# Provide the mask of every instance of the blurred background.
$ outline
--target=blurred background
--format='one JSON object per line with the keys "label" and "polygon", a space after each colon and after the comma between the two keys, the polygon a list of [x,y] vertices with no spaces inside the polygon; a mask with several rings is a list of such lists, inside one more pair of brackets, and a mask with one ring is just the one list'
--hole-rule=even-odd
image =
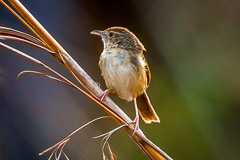
{"label": "blurred background", "polygon": [[[39,21],[56,39],[92,78],[105,90],[106,87],[98,67],[98,59],[103,48],[101,38],[88,34],[93,30],[101,30],[114,26],[125,26],[136,35],[144,45],[147,50],[145,54],[152,74],[152,80],[147,91],[153,105],[161,120],[160,124],[146,125],[141,119],[140,126],[147,137],[174,159],[181,160],[224,160],[228,159],[237,160],[240,156],[240,35],[240,0],[197,0],[193,1],[187,0],[180,1],[158,0],[125,0],[117,1],[107,0],[103,1],[93,0],[56,0],[52,1],[22,0],[22,2]],[[38,153],[44,150],[59,141],[85,123],[99,116],[107,115],[100,107],[81,93],[67,86],[39,76],[26,74],[16,80],[17,73],[27,69],[48,72],[28,61],[15,55],[10,51],[0,48],[0,160],[41,160],[46,159],[50,156],[50,152],[38,157]],[[92,139],[92,137],[99,135],[118,126],[112,119],[105,119],[94,123],[80,132],[69,141],[64,150],[70,159],[102,159],[101,150],[101,139]],[[133,159],[146,160],[147,158],[122,129],[113,134],[109,141],[113,151],[119,159],[129,160]],[[54,59],[43,52],[27,45],[14,42],[5,42],[42,61],[55,69],[71,80],[77,83]],[[0,25],[32,33],[24,26],[8,11],[1,4],[0,9]],[[115,94],[109,95],[130,117],[134,119],[134,108],[132,102],[126,102],[118,98]]]}

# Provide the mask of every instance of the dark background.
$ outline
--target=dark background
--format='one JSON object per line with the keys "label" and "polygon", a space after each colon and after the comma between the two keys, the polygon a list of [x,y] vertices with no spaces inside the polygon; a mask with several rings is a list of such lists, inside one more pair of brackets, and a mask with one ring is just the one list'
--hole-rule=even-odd
{"label": "dark background", "polygon": [[[146,136],[173,158],[179,160],[224,160],[228,159],[237,160],[240,156],[240,62],[240,0],[197,0],[193,1],[145,0],[98,1],[88,0],[56,0],[52,1],[42,0],[21,0],[28,9],[95,81],[100,83],[102,88],[106,89],[98,67],[98,59],[103,47],[100,38],[89,34],[93,30],[98,29],[102,30],[114,26],[125,26],[134,33],[144,45],[147,50],[145,54],[152,74],[152,80],[147,91],[153,105],[160,117],[162,123],[147,125],[141,120],[140,126]],[[31,69],[47,72],[47,71],[15,55],[10,51],[0,48],[0,159],[7,160],[28,160],[47,159],[51,152],[39,157],[38,153],[54,144],[85,123],[99,116],[106,115],[102,108],[74,89],[51,80],[34,75],[24,75],[17,81],[16,76],[21,70]],[[71,160],[76,159],[102,159],[101,150],[101,139],[91,139],[118,126],[111,118],[97,122],[84,129],[69,141],[65,148],[65,152]],[[113,134],[109,141],[113,151],[121,160],[128,160],[132,159],[143,160],[148,159],[123,130],[121,130]],[[5,42],[51,66],[68,78],[75,82],[73,78],[52,58],[43,52],[28,46],[13,42]],[[0,10],[0,25],[31,33],[28,29],[21,24],[14,16],[1,5]],[[121,100],[114,94],[109,95],[130,117],[134,119],[134,110],[133,103]]]}

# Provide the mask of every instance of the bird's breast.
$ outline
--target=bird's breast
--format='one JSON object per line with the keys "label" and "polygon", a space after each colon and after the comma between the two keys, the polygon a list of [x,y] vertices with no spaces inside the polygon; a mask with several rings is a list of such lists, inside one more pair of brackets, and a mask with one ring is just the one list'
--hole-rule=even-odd
{"label": "bird's breast", "polygon": [[139,95],[143,93],[143,92],[146,88],[147,82],[147,78],[144,64],[141,60],[141,58],[137,54],[133,55],[134,54],[129,54],[129,50],[119,49],[114,49],[116,50],[107,51],[103,51],[103,52],[100,57],[99,65],[101,70],[102,76],[103,76],[105,81],[108,88],[111,89],[117,93],[120,98],[127,100],[131,100]]}

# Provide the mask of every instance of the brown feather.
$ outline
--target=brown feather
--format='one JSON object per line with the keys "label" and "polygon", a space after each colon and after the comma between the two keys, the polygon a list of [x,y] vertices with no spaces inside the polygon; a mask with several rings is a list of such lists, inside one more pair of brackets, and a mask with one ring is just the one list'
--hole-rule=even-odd
{"label": "brown feather", "polygon": [[149,67],[147,62],[142,52],[143,61],[144,60],[146,64],[145,67],[146,74],[147,78],[147,88],[149,86],[151,79],[151,75]]}
{"label": "brown feather", "polygon": [[137,104],[138,110],[141,116],[145,123],[157,122],[160,123],[160,120],[153,107],[150,102],[150,101],[146,92],[144,92],[141,96],[137,97]]}

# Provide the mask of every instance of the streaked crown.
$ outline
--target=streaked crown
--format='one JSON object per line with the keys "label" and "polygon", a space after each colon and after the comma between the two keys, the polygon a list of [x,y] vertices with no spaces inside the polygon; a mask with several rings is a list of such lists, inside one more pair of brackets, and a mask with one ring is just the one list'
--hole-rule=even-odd
{"label": "streaked crown", "polygon": [[93,34],[101,36],[104,43],[104,48],[107,49],[118,47],[124,49],[134,49],[146,51],[146,50],[143,45],[135,35],[130,31],[126,28],[122,27],[112,27],[102,31],[97,30],[90,32]]}

